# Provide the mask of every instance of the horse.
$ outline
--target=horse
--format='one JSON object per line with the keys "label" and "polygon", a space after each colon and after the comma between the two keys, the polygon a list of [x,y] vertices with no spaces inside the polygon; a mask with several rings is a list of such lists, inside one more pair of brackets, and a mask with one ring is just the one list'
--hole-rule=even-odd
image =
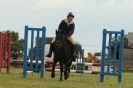
{"label": "horse", "polygon": [[53,50],[54,56],[53,60],[52,69],[51,77],[54,78],[55,76],[55,67],[57,62],[59,62],[60,68],[60,81],[64,80],[63,79],[62,77],[63,75],[63,71],[64,73],[64,79],[67,80],[69,78],[70,68],[71,65],[73,60],[75,60],[75,58],[73,56],[73,45],[68,41],[66,36],[62,33],[61,32],[56,30],[56,34],[55,41],[53,45],[54,45],[54,49]]}

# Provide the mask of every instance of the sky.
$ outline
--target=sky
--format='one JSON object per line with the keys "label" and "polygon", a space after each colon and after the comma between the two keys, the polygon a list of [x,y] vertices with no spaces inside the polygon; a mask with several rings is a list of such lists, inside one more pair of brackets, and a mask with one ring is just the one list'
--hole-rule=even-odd
{"label": "sky", "polygon": [[0,0],[0,31],[7,30],[9,29],[12,30],[19,32],[20,39],[24,37],[24,26],[27,25],[30,27],[36,27],[41,28],[39,27],[45,26],[47,30],[46,36],[55,36],[55,29],[57,29],[59,24],[62,20],[66,18],[68,12],[73,12],[75,16],[74,20],[75,24],[75,31],[74,36],[87,52],[94,52],[101,51],[102,37],[102,32],[104,28],[111,31],[115,31],[115,30],[119,31],[124,28],[125,32],[125,33],[132,32],[133,30],[133,24],[132,26],[133,20],[133,0]]}

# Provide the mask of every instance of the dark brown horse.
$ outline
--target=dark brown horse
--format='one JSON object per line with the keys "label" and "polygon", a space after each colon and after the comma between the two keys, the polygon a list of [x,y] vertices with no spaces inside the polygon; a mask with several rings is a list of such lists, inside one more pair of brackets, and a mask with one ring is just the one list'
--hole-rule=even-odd
{"label": "dark brown horse", "polygon": [[66,80],[69,78],[70,68],[71,65],[73,60],[75,59],[73,56],[73,45],[68,41],[66,36],[62,35],[64,34],[56,30],[56,35],[54,45],[53,43],[54,49],[53,47],[54,57],[53,61],[52,70],[51,77],[54,78],[55,76],[55,67],[57,62],[59,62],[60,68],[60,74],[61,72],[60,77],[60,81],[63,80],[62,75],[63,77],[63,71],[64,73],[64,78]]}

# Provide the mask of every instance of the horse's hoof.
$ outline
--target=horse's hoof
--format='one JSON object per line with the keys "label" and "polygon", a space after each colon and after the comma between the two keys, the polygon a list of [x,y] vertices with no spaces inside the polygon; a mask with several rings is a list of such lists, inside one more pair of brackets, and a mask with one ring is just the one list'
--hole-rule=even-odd
{"label": "horse's hoof", "polygon": [[54,78],[55,77],[55,73],[51,73],[51,77]]}
{"label": "horse's hoof", "polygon": [[63,79],[61,77],[59,81],[63,81]]}
{"label": "horse's hoof", "polygon": [[66,81],[69,77],[70,76],[65,76],[64,78]]}
{"label": "horse's hoof", "polygon": [[64,79],[67,80],[69,77],[69,73],[65,73],[64,75]]}

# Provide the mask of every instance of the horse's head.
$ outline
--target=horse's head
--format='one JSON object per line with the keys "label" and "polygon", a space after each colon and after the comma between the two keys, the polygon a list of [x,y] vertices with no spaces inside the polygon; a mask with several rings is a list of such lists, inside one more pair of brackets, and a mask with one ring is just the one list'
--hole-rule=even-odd
{"label": "horse's head", "polygon": [[56,30],[55,45],[57,48],[63,48],[64,44],[65,37],[64,34],[59,31]]}

